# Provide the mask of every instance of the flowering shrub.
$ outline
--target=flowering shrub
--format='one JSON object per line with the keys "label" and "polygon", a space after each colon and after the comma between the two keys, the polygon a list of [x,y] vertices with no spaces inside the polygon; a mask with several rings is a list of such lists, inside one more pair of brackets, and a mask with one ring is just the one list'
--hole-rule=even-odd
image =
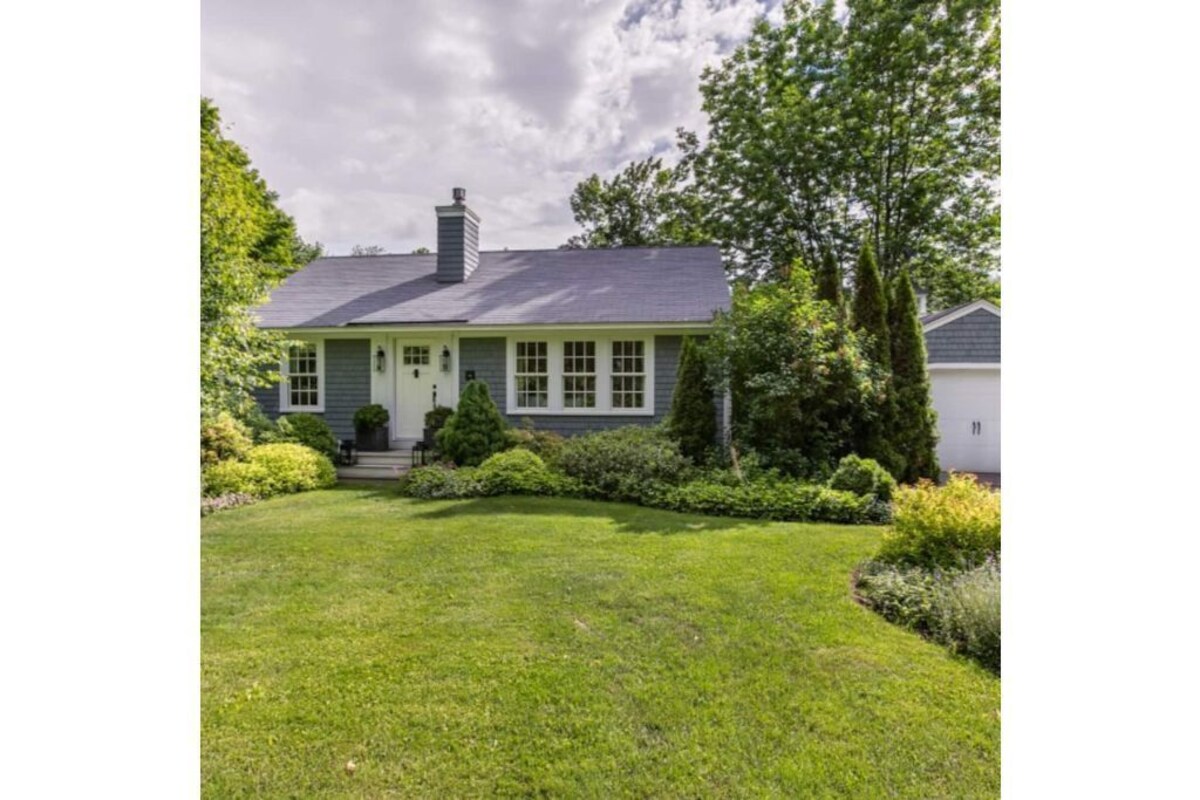
{"label": "flowering shrub", "polygon": [[894,527],[884,535],[879,558],[890,563],[935,568],[969,567],[983,562],[990,555],[998,556],[1001,550],[1000,515],[1000,494],[978,483],[974,476],[954,473],[945,486],[940,488],[925,480],[914,487],[903,487],[897,490],[894,501]]}

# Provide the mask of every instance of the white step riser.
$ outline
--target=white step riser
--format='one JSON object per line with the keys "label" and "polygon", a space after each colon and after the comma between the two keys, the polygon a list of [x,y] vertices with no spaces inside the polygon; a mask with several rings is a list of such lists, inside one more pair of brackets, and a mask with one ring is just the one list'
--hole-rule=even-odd
{"label": "white step riser", "polygon": [[[354,466],[342,466],[337,468],[337,475],[341,479],[396,480],[399,474],[392,466],[367,466],[362,464]],[[408,468],[402,468],[399,472],[405,472]]]}

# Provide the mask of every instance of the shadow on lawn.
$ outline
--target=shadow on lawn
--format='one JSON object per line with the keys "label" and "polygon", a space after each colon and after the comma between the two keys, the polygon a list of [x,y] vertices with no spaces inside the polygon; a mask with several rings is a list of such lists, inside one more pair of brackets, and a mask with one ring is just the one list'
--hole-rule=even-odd
{"label": "shadow on lawn", "polygon": [[501,496],[466,500],[414,514],[417,519],[440,520],[464,517],[493,517],[499,514],[550,515],[564,515],[610,520],[622,533],[671,535],[733,529],[754,526],[754,522],[750,520],[690,515],[621,503],[548,497]]}

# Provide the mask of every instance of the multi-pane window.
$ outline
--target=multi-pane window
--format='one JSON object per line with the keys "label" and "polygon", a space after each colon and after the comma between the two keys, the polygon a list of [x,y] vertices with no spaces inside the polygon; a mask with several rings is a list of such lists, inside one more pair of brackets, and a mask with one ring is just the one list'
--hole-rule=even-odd
{"label": "multi-pane window", "polygon": [[592,341],[565,341],[563,345],[563,408],[596,408],[596,357],[595,353],[596,343]]}
{"label": "multi-pane window", "polygon": [[518,408],[546,408],[549,404],[549,372],[548,343],[544,341],[517,341],[516,346],[515,383],[516,393],[516,404]]}
{"label": "multi-pane window", "polygon": [[288,383],[287,385],[289,408],[319,407],[319,383],[317,346],[314,342],[289,347],[287,374]]}
{"label": "multi-pane window", "polygon": [[611,376],[611,396],[613,408],[643,408],[645,399],[645,361],[644,342],[639,340],[618,341],[612,341]]}
{"label": "multi-pane window", "polygon": [[406,366],[413,366],[428,365],[430,357],[430,347],[427,345],[405,345],[402,349],[402,363]]}

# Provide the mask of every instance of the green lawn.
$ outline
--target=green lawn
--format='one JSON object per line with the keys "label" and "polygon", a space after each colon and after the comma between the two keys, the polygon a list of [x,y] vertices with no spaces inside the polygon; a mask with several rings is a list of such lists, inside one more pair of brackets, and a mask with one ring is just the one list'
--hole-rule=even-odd
{"label": "green lawn", "polygon": [[[880,528],[754,522],[689,516],[616,504],[516,498],[417,503],[380,488],[340,489],[277,499],[211,516],[202,525],[202,767],[204,796],[352,797],[576,796],[589,797],[983,797],[999,795],[1000,681],[982,669],[885,621],[851,601],[850,572],[878,543]],[[349,758],[359,765],[353,777],[342,770]]]}

